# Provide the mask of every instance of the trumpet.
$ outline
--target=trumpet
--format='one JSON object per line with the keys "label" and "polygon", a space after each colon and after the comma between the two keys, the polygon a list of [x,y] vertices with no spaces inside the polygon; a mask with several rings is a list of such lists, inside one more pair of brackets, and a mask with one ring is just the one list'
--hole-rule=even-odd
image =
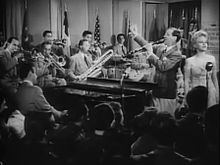
{"label": "trumpet", "polygon": [[154,42],[149,43],[139,48],[133,50],[128,53],[128,54],[132,54],[142,51],[146,50],[146,46],[147,48],[148,44],[157,45],[155,44],[160,44],[164,42],[164,38],[163,38],[159,40]]}

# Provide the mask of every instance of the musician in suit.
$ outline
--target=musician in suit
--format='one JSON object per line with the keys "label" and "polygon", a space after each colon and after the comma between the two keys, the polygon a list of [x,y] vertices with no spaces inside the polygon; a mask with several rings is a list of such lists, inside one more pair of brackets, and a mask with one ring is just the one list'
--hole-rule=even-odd
{"label": "musician in suit", "polygon": [[80,75],[82,74],[90,68],[92,64],[92,59],[88,52],[89,48],[90,48],[90,44],[88,40],[84,39],[83,39],[79,41],[79,51],[78,53],[71,57],[70,66],[68,70],[68,76],[70,79],[71,80],[78,80],[80,79]]}
{"label": "musician in suit", "polygon": [[66,85],[66,82],[64,78],[60,78],[56,77],[57,73],[57,69],[51,61],[50,62],[51,58],[52,58],[56,59],[57,58],[52,56],[55,54],[51,54],[52,52],[52,45],[51,43],[47,41],[42,44],[42,51],[41,53],[43,58],[38,58],[37,61],[36,70],[38,78],[38,85],[41,87],[49,87],[53,86]]}
{"label": "musician in suit", "polygon": [[[82,39],[83,39],[87,40],[90,44],[90,48],[89,48],[88,52],[92,58],[94,60],[95,60],[99,57],[101,56],[101,50],[98,45],[97,43],[93,42],[92,37],[93,37],[93,33],[90,31],[86,30],[84,31],[83,31],[82,35]],[[75,54],[79,52],[79,48],[80,50],[78,43],[73,49],[72,55],[73,54]]]}
{"label": "musician in suit", "polygon": [[18,56],[16,56],[16,52],[18,49],[19,45],[19,41],[17,37],[10,37],[7,41],[5,46],[4,49],[0,50],[0,86],[2,93],[3,91],[2,95],[4,95],[6,99],[6,102],[10,104],[10,103],[12,100],[13,96],[16,91],[18,83],[18,73],[17,69],[18,63]]}
{"label": "musician in suit", "polygon": [[43,35],[43,42],[37,45],[36,48],[38,51],[38,52],[42,52],[43,50],[43,43],[46,42],[50,42],[52,44],[52,48],[51,49],[52,53],[56,54],[58,56],[65,56],[63,47],[55,44],[53,42],[53,38],[52,31],[48,30],[45,30],[42,35]]}
{"label": "musician in suit", "polygon": [[167,111],[171,113],[173,115],[176,108],[176,103],[177,85],[176,81],[178,68],[182,59],[182,57],[179,44],[178,44],[181,38],[181,34],[179,30],[175,28],[168,28],[164,36],[164,43],[160,45],[156,45],[154,48],[155,50],[155,54],[153,53],[153,49],[152,44],[150,44],[140,36],[138,35],[137,30],[134,25],[131,28],[131,33],[133,36],[135,41],[141,46],[142,46],[146,45],[147,53],[147,58],[149,62],[150,63],[154,65],[156,69],[154,80],[158,83],[158,87],[154,89],[153,90],[153,95],[154,99],[153,100],[156,107],[161,111]]}
{"label": "musician in suit", "polygon": [[36,69],[34,63],[22,63],[20,69],[20,77],[23,81],[21,85],[18,88],[17,92],[15,96],[16,100],[16,105],[17,107],[24,116],[28,116],[31,112],[44,112],[48,111],[52,113],[55,119],[59,119],[67,113],[67,111],[66,110],[61,112],[61,111],[56,110],[54,107],[49,104],[44,96],[42,89],[34,84],[35,84],[37,80]]}
{"label": "musician in suit", "polygon": [[124,44],[125,42],[125,35],[121,33],[117,35],[117,38],[118,44],[116,44],[113,48],[114,52],[118,55],[121,55],[122,57],[126,56],[127,52],[127,49]]}

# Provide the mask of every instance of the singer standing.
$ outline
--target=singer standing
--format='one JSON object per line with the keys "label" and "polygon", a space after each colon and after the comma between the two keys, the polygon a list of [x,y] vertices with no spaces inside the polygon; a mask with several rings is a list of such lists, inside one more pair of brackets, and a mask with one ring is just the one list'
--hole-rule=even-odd
{"label": "singer standing", "polygon": [[[219,103],[219,89],[216,70],[216,61],[214,56],[210,55],[207,53],[208,45],[208,33],[202,30],[198,30],[200,31],[195,32],[193,36],[192,37],[192,42],[193,46],[196,50],[196,54],[190,58],[186,59],[186,62],[184,70],[185,74],[185,96],[193,87],[200,86],[204,86],[208,88],[208,93],[209,91],[208,98],[208,107],[210,107],[215,104]],[[207,64],[212,64],[211,67],[207,68]]]}
{"label": "singer standing", "polygon": [[155,45],[154,47],[145,40],[140,36],[138,35],[137,30],[135,26],[131,26],[131,35],[133,35],[135,41],[141,46],[145,46],[145,47],[147,51],[147,58],[149,62],[150,63],[155,66],[156,69],[155,74],[154,81],[157,82],[158,86],[157,88],[153,89],[153,100],[154,106],[158,108],[159,111],[167,111],[174,116],[174,112],[177,107],[177,103],[176,99],[177,93],[177,72],[180,65],[181,60],[182,62],[182,57],[180,49],[179,42],[181,38],[181,34],[179,30],[175,28],[168,28],[164,36],[164,43],[159,45]]}

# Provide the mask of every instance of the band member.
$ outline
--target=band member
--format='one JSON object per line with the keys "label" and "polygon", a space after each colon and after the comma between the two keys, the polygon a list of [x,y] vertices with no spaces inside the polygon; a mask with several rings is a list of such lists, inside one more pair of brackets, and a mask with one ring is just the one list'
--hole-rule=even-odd
{"label": "band member", "polygon": [[124,44],[125,42],[125,35],[121,33],[117,35],[117,38],[118,44],[115,45],[113,49],[115,53],[122,56],[123,57],[127,55],[127,49]]}
{"label": "band member", "polygon": [[35,85],[33,84],[35,84],[37,80],[36,69],[34,64],[29,62],[28,63],[24,63],[21,65],[20,72],[20,77],[23,81],[23,82],[18,88],[18,90],[15,96],[16,100],[16,105],[23,115],[26,116],[30,115],[31,112],[51,112],[53,115],[55,119],[59,119],[67,113],[67,110],[66,110],[62,112],[57,110],[49,104],[43,94],[43,92],[41,88]]}
{"label": "band member", "polygon": [[[99,57],[101,56],[101,50],[98,45],[97,43],[93,42],[92,37],[93,37],[93,33],[91,31],[85,30],[82,34],[82,39],[83,39],[87,40],[90,44],[90,47],[88,52],[92,57],[93,60],[95,60]],[[73,47],[73,54],[75,54],[79,52],[79,48],[77,44],[74,49]]]}
{"label": "band member", "polygon": [[37,67],[36,72],[38,76],[38,85],[41,87],[57,86],[60,85],[66,85],[66,83],[65,79],[56,77],[57,73],[57,68],[56,68],[51,60],[53,58],[55,59],[51,53],[52,48],[52,44],[49,42],[44,42],[42,45],[42,49],[43,47],[41,54],[42,54],[42,58],[37,58]]}
{"label": "band member", "polygon": [[140,36],[138,35],[137,30],[135,26],[131,26],[131,33],[133,36],[135,41],[141,46],[142,46],[146,45],[148,61],[155,66],[156,70],[154,81],[158,83],[158,88],[153,89],[153,100],[156,107],[161,111],[167,111],[171,113],[173,115],[176,108],[176,97],[177,93],[176,74],[179,66],[182,59],[182,57],[180,49],[178,42],[179,42],[181,38],[181,34],[179,30],[175,28],[168,28],[164,36],[164,44],[159,45],[154,47],[156,54],[153,53],[153,51],[152,44],[150,44]]}
{"label": "band member", "polygon": [[88,40],[84,39],[83,39],[79,41],[79,52],[73,56],[71,58],[69,71],[68,69],[68,75],[71,81],[72,80],[80,80],[80,75],[82,74],[91,67],[92,63],[92,59],[91,56],[87,55],[89,54],[88,51],[90,47],[90,44]]}
{"label": "band member", "polygon": [[5,45],[4,49],[0,50],[0,87],[6,99],[6,102],[10,104],[10,103],[12,100],[12,98],[17,89],[18,81],[18,67],[17,69],[18,61],[19,56],[16,56],[16,51],[18,50],[19,46],[19,41],[17,37],[10,37],[7,41],[6,45]]}
{"label": "band member", "polygon": [[37,45],[36,48],[38,51],[38,52],[42,52],[43,47],[43,43],[46,42],[50,42],[52,45],[52,50],[51,48],[52,53],[56,54],[58,56],[65,56],[64,53],[63,47],[61,46],[59,46],[55,44],[53,44],[53,38],[52,31],[48,30],[45,30],[42,35],[43,35],[43,42]]}

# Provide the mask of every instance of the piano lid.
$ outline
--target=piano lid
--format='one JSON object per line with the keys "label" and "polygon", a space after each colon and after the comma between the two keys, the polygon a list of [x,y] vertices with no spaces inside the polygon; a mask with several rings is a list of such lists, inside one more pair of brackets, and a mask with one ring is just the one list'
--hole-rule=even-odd
{"label": "piano lid", "polygon": [[148,91],[156,87],[158,85],[155,83],[138,82],[134,82],[129,80],[125,80],[123,81],[123,85],[122,87],[119,79],[113,79],[95,78],[87,78],[87,80],[83,81],[74,81],[68,84],[66,87],[76,89],[78,89],[90,91],[96,91],[108,93],[114,93],[119,94],[123,92],[125,94],[135,94],[142,93],[146,91]]}

